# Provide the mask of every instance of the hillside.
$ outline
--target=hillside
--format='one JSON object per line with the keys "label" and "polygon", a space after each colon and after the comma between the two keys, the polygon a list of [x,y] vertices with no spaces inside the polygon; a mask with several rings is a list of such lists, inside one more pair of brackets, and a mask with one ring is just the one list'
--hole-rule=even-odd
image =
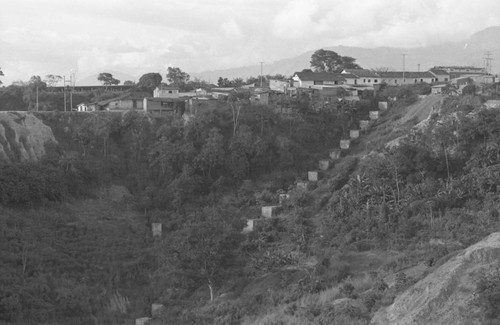
{"label": "hillside", "polygon": [[[489,302],[498,291],[486,289],[495,278],[497,235],[462,252],[500,228],[498,127],[500,112],[482,108],[484,100],[500,97],[493,87],[475,95],[429,96],[428,85],[388,87],[377,93],[364,93],[359,104],[314,112],[305,102],[298,102],[299,111],[289,117],[274,113],[269,107],[245,104],[239,120],[235,120],[229,104],[198,112],[188,123],[178,117],[155,119],[140,113],[79,113],[45,112],[1,115],[6,136],[0,135],[0,142],[10,149],[0,168],[0,252],[0,262],[5,265],[0,276],[0,320],[10,324],[132,324],[135,318],[154,316],[150,324],[360,324],[406,321],[406,315],[421,315],[447,305],[445,319],[454,313],[454,301],[468,301],[476,293],[474,313],[481,311],[487,321],[495,322],[500,314]],[[33,121],[34,131],[50,127],[48,141],[13,141],[30,130],[25,121]],[[386,110],[378,110],[378,102],[397,97]],[[472,263],[492,273],[483,279],[473,267]],[[45,152],[40,156],[13,155],[21,150],[39,152]],[[161,224],[162,236],[153,236],[152,224]],[[363,124],[376,109],[380,117]],[[251,219],[255,229],[241,232]],[[426,296],[426,284],[437,290]],[[152,305],[161,306],[161,312],[151,311]],[[425,323],[429,318],[411,318]]]}
{"label": "hillside", "polygon": [[[500,27],[491,27],[473,35],[469,38],[459,42],[449,42],[425,47],[407,48],[396,48],[390,47],[368,48],[341,46],[325,46],[324,49],[333,50],[341,55],[354,57],[362,67],[370,69],[385,67],[395,70],[402,70],[402,53],[406,53],[406,70],[417,71],[419,63],[421,71],[442,65],[470,65],[480,67],[484,67],[484,56],[486,51],[490,51],[493,58],[500,58]],[[294,72],[309,68],[311,56],[314,51],[308,51],[298,56],[264,64],[263,73],[267,75],[282,74],[290,77]],[[219,77],[234,79],[260,75],[260,65],[251,66],[212,71],[205,71],[197,73],[191,73],[192,76],[207,79],[215,80]],[[499,73],[500,69],[494,63],[493,68],[493,73]]]}

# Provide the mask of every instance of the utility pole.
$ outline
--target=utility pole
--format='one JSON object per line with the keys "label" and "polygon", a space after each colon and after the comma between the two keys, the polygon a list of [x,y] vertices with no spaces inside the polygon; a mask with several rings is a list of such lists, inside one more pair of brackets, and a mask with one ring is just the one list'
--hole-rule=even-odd
{"label": "utility pole", "polygon": [[66,110],[66,78],[67,77],[63,76],[63,84],[64,100],[64,110],[66,113],[67,108]]}
{"label": "utility pole", "polygon": [[36,87],[36,110],[38,113],[39,109],[39,100],[38,100],[39,98],[38,93],[39,95],[38,90],[38,84]]}
{"label": "utility pole", "polygon": [[492,52],[491,51],[487,51],[486,50],[484,59],[485,61],[485,71],[487,74],[491,74],[491,70],[492,66],[491,65],[491,61],[493,60],[492,56]]}
{"label": "utility pole", "polygon": [[405,84],[405,58],[407,54],[403,54],[405,53],[401,54],[403,58],[403,84]]}
{"label": "utility pole", "polygon": [[261,61],[260,64],[261,69],[260,74],[260,85],[261,89],[263,85],[263,79],[262,81],[263,73],[263,63],[265,63]]}

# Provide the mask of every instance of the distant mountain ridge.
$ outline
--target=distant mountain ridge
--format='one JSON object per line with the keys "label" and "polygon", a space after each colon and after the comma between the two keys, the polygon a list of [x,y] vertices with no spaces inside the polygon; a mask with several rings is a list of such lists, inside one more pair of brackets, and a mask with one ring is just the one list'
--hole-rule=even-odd
{"label": "distant mountain ridge", "polygon": [[[448,42],[424,47],[406,48],[387,47],[369,48],[343,46],[323,47],[325,49],[332,50],[344,56],[351,56],[357,59],[357,63],[365,68],[372,69],[382,67],[386,67],[392,70],[402,70],[403,66],[402,53],[406,54],[405,59],[405,70],[410,71],[426,71],[434,66],[457,65],[464,65],[480,67],[484,67],[484,59],[486,51],[490,52],[492,58],[500,58],[500,26],[496,26],[485,29],[474,34],[466,40],[459,42]],[[277,61],[263,65],[263,74],[267,75],[282,74],[290,77],[294,72],[310,67],[310,59],[314,51],[308,51],[298,56]],[[260,65],[252,65],[243,67],[194,73],[190,73],[190,76],[214,82],[220,77],[232,79],[237,78],[246,78],[260,75]],[[495,67],[494,59],[492,73],[500,73],[500,67]]]}

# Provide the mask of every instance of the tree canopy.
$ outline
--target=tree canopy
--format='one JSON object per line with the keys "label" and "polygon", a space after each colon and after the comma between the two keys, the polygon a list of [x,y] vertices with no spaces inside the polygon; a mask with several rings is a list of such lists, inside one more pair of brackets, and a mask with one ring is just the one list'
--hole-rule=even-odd
{"label": "tree canopy", "polygon": [[361,67],[357,64],[355,62],[356,59],[348,56],[342,56],[335,52],[330,50],[325,50],[321,49],[316,51],[315,51],[311,57],[311,67],[317,72],[340,72],[344,69],[360,69]]}
{"label": "tree canopy", "polygon": [[147,73],[141,76],[138,82],[137,86],[144,89],[151,91],[152,91],[161,84],[162,80],[162,78],[161,74],[152,72],[151,73]]}
{"label": "tree canopy", "polygon": [[183,72],[180,68],[176,67],[168,67],[168,71],[166,76],[168,81],[173,84],[179,87],[186,85],[190,78],[189,74]]}
{"label": "tree canopy", "polygon": [[[4,76],[4,74],[1,68],[0,69],[0,76]],[[0,79],[0,84],[1,86],[2,82]]]}
{"label": "tree canopy", "polygon": [[120,82],[120,80],[114,78],[112,74],[110,73],[104,72],[99,74],[97,80],[101,82],[102,82],[102,84],[106,86],[113,85],[118,85]]}

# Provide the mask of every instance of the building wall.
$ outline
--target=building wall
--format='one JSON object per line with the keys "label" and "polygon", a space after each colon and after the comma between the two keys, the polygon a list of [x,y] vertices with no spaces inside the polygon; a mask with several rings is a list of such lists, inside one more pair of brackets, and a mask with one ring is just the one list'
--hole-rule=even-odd
{"label": "building wall", "polygon": [[404,85],[423,83],[428,83],[430,84],[436,81],[435,80],[434,78],[417,78],[419,79],[411,78],[406,78],[405,76],[405,79],[401,78],[382,78],[381,81],[384,82],[389,85],[401,85],[406,84]]}
{"label": "building wall", "polygon": [[153,97],[156,98],[178,98],[179,96],[179,90],[175,89],[162,89],[156,88],[153,93]]}

